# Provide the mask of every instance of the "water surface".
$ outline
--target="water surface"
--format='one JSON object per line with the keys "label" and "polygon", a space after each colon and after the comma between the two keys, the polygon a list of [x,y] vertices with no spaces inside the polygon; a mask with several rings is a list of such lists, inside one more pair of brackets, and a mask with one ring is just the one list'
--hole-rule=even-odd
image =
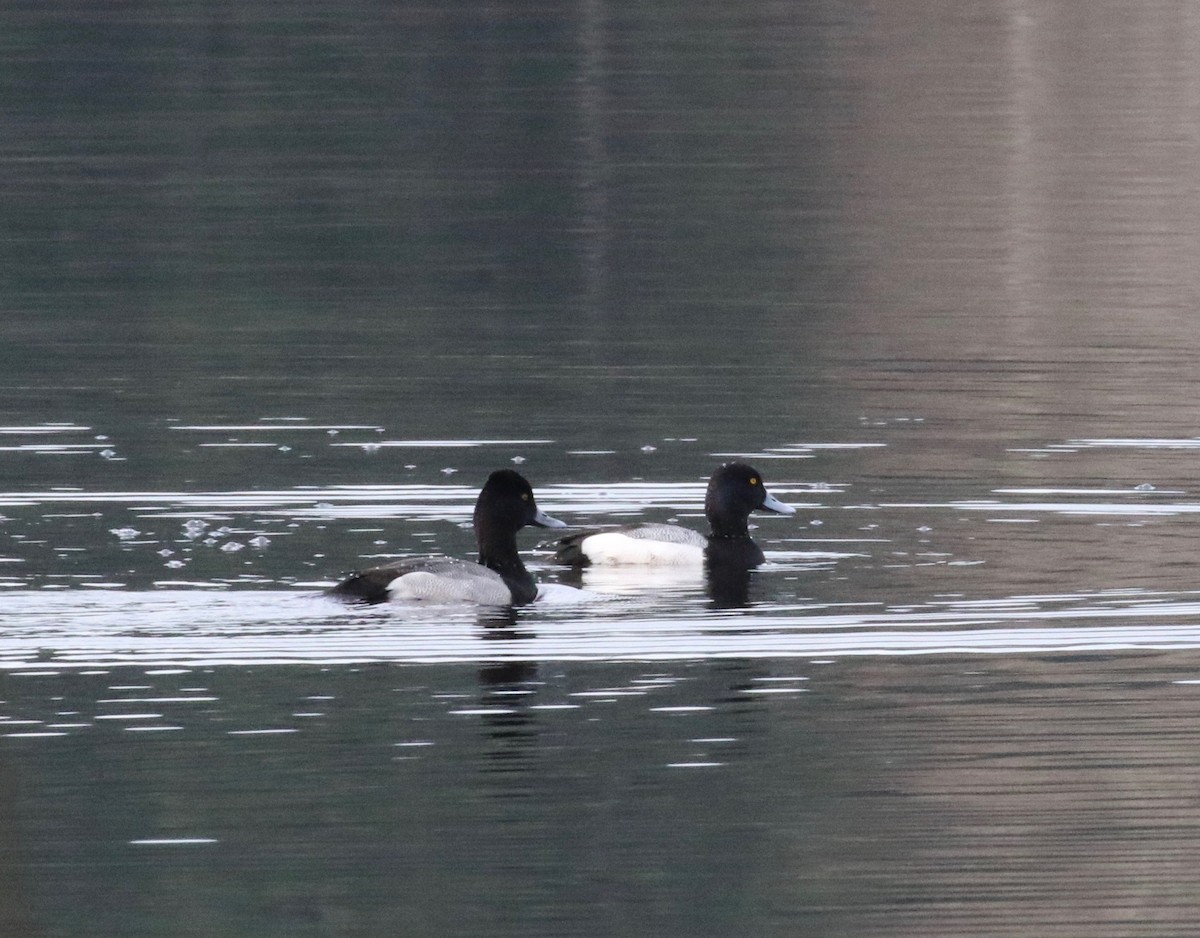
{"label": "water surface", "polygon": [[[0,258],[0,931],[25,935],[1098,935],[1192,935],[1195,921],[1200,594],[1193,574],[1197,429],[1197,13],[1190,3],[796,3],[737,8],[661,2],[627,9],[588,0],[562,7],[176,3],[157,11],[40,2],[4,12],[0,165],[8,191]],[[703,484],[715,464],[748,458],[797,516],[755,518],[768,562],[733,589],[690,573],[556,570],[535,530],[520,537],[544,597],[512,614],[457,607],[353,608],[320,593],[354,567],[419,552],[471,557],[470,507],[489,471],[511,465],[530,477],[542,507],[578,526],[645,518],[702,527]]]}

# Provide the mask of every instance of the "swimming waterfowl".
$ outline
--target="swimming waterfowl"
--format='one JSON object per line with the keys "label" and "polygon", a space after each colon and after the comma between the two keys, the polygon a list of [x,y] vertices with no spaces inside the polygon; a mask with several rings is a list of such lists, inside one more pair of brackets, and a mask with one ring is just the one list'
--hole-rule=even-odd
{"label": "swimming waterfowl", "polygon": [[765,555],[749,535],[748,518],[752,511],[761,509],[783,515],[793,515],[796,510],[767,493],[761,474],[754,467],[742,462],[731,462],[719,466],[710,479],[705,497],[705,514],[710,526],[710,534],[706,536],[678,525],[653,523],[627,525],[610,529],[595,529],[568,536],[559,541],[554,559],[558,563],[573,566],[600,565],[685,565],[703,564],[750,568],[762,563]]}
{"label": "swimming waterfowl", "polygon": [[392,600],[429,600],[443,602],[472,602],[489,605],[522,605],[537,597],[537,585],[518,555],[516,537],[517,531],[528,525],[559,529],[568,525],[538,509],[529,481],[514,470],[502,469],[491,473],[481,491],[474,508],[473,523],[479,550],[478,562],[474,563],[448,558],[409,558],[354,573],[328,591],[329,595],[349,601],[376,603]]}

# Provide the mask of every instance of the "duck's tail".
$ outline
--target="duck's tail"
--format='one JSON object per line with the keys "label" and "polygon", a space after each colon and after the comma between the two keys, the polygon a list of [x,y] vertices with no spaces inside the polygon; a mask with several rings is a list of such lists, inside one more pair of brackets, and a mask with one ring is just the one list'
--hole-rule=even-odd
{"label": "duck's tail", "polygon": [[567,566],[578,567],[590,565],[590,560],[584,552],[583,543],[585,539],[597,533],[595,530],[576,533],[563,538],[557,542],[555,552],[552,559],[554,563]]}
{"label": "duck's tail", "polygon": [[389,599],[388,585],[395,577],[395,572],[381,569],[373,569],[362,572],[355,572],[338,584],[326,591],[326,595],[348,602],[371,603],[382,603]]}

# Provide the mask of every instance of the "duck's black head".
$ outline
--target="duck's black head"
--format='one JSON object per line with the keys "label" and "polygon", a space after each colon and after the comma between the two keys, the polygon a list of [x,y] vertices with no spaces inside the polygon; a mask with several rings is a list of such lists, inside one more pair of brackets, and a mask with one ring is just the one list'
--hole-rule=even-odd
{"label": "duck's black head", "polygon": [[480,493],[475,506],[473,518],[477,539],[483,553],[486,544],[493,544],[500,540],[514,539],[518,530],[528,525],[547,527],[566,527],[565,523],[539,510],[530,483],[516,471],[509,469],[502,469],[492,472]]}
{"label": "duck's black head", "polygon": [[785,515],[795,514],[795,509],[779,501],[767,493],[761,474],[753,467],[743,462],[730,462],[719,467],[710,478],[705,501],[705,512],[711,526],[713,535],[717,537],[748,537],[747,518],[752,511],[762,509]]}

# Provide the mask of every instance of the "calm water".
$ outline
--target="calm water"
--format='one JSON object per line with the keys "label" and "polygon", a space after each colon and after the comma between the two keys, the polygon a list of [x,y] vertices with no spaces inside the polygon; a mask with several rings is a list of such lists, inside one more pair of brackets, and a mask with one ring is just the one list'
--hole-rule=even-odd
{"label": "calm water", "polygon": [[[161,7],[14,4],[0,14],[0,175],[6,192],[0,278],[0,933],[25,936],[726,935],[1193,935],[1200,912],[1200,584],[1194,575],[1200,440],[1199,11],[1189,2],[969,2],[557,5],[182,2]],[[545,595],[511,616],[453,607],[347,609],[320,596],[320,586],[376,559],[430,552],[469,557],[471,503],[490,469],[517,465],[550,512],[579,525],[643,517],[700,526],[704,481],[717,462],[748,457],[798,516],[756,519],[768,561],[733,595],[682,572],[557,571],[534,530],[520,539]]]}

